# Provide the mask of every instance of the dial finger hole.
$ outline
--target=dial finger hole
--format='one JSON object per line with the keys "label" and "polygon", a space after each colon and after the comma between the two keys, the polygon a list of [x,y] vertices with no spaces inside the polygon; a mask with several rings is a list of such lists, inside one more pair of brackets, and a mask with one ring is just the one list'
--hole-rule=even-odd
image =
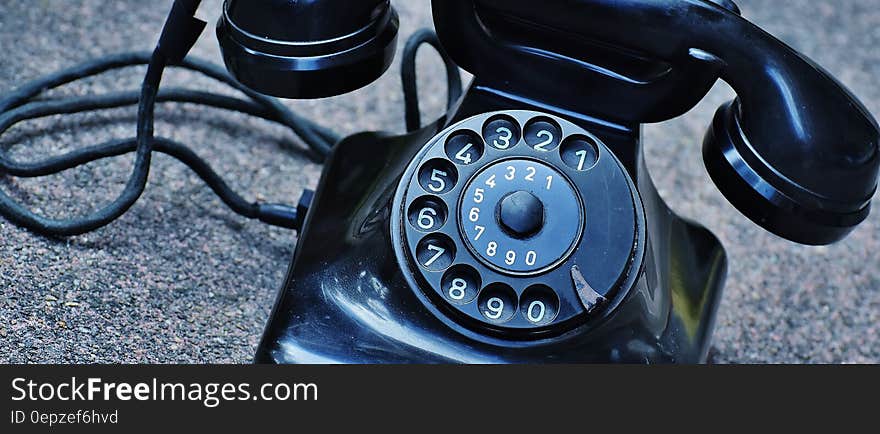
{"label": "dial finger hole", "polygon": [[524,130],[524,137],[527,144],[538,152],[549,152],[554,150],[560,145],[562,132],[561,129],[557,123],[549,118],[540,117],[529,121]]}
{"label": "dial finger hole", "polygon": [[594,140],[585,136],[578,135],[566,139],[562,145],[561,150],[561,157],[565,164],[577,171],[587,171],[598,165],[599,155],[598,147]]}
{"label": "dial finger hole", "polygon": [[458,175],[457,171],[451,162],[441,159],[435,159],[429,161],[422,166],[419,172],[419,183],[424,190],[430,193],[441,195],[449,192],[454,188],[458,180]]}
{"label": "dial finger hole", "polygon": [[520,129],[518,123],[510,117],[501,115],[492,118],[484,125],[483,132],[483,136],[487,144],[497,149],[505,150],[512,148],[520,141],[521,135]]}
{"label": "dial finger hole", "polygon": [[483,317],[489,321],[495,323],[505,323],[511,320],[514,316],[517,310],[517,297],[515,292],[510,286],[500,283],[495,283],[488,286],[481,291],[478,302],[479,310]]}
{"label": "dial finger hole", "polygon": [[448,158],[457,164],[466,165],[474,164],[482,158],[484,151],[484,147],[482,138],[474,132],[467,130],[462,130],[452,134],[447,141],[445,147],[446,154]]}
{"label": "dial finger hole", "polygon": [[522,295],[520,306],[521,315],[530,323],[536,326],[543,326],[552,323],[557,317],[559,310],[559,299],[557,294],[550,287],[543,285],[535,285],[527,289]]}
{"label": "dial finger hole", "polygon": [[408,218],[411,225],[422,232],[432,232],[438,230],[446,223],[448,216],[448,211],[446,205],[441,199],[431,196],[424,196],[415,200],[410,206],[408,213]]}
{"label": "dial finger hole", "polygon": [[422,267],[430,271],[442,271],[448,268],[455,259],[456,251],[455,245],[450,238],[442,234],[434,234],[426,237],[421,240],[417,247],[416,256],[419,263]]}
{"label": "dial finger hole", "polygon": [[461,305],[470,303],[476,298],[481,284],[481,279],[479,273],[471,267],[466,265],[456,265],[447,271],[444,276],[441,283],[441,289],[445,298],[454,304]]}

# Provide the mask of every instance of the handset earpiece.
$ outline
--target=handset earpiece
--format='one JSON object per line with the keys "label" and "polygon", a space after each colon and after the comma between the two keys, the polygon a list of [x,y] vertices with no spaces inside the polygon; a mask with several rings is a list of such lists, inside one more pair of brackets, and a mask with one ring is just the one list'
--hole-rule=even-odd
{"label": "handset earpiece", "polygon": [[[742,97],[720,107],[704,140],[703,155],[706,167],[715,184],[732,205],[758,225],[777,235],[795,242],[810,245],[826,245],[841,240],[869,216],[872,198],[877,188],[877,132],[866,117],[861,123],[853,119],[815,123],[808,117],[786,119],[781,116],[800,115],[796,110],[774,114],[771,109],[746,121],[750,110],[761,112],[760,102],[752,100],[750,108]],[[858,110],[854,102],[849,105],[838,105],[840,113],[819,115],[828,117]],[[775,122],[786,125],[775,129],[770,123]]]}
{"label": "handset earpiece", "polygon": [[[492,75],[495,71],[524,70],[516,67],[527,64],[530,77],[515,77],[518,88],[552,88],[562,95],[573,83],[560,84],[554,73],[537,74],[534,70],[574,70],[584,62],[553,51],[555,46],[524,47],[510,41],[500,28],[492,28],[483,18],[502,17],[500,26],[529,22],[532,29],[548,29],[586,41],[598,41],[601,45],[669,66],[656,80],[635,80],[616,71],[603,72],[596,68],[581,68],[580,75],[604,83],[600,88],[589,88],[589,98],[581,98],[601,115],[637,123],[659,122],[679,115],[692,108],[718,77],[729,83],[739,97],[719,110],[704,142],[704,159],[711,177],[727,199],[746,216],[769,231],[795,242],[822,245],[842,239],[867,217],[877,185],[880,160],[878,124],[855,97],[819,66],[740,16],[733,2],[722,0],[548,0],[537,9],[531,0],[434,0],[433,5],[439,36],[458,63],[478,75]],[[464,22],[470,40],[462,41],[453,22]],[[601,94],[603,88],[613,88],[618,97]],[[535,81],[546,75],[554,76],[553,81]],[[622,94],[630,111],[619,105]],[[489,55],[492,64],[481,61]],[[668,101],[656,101],[658,94]]]}
{"label": "handset earpiece", "polygon": [[724,62],[720,77],[730,84],[738,95],[735,100],[720,107],[704,141],[703,149],[704,161],[711,177],[724,196],[742,213],[768,231],[795,242],[812,245],[830,244],[843,238],[868,216],[872,198],[877,189],[880,160],[878,125],[866,108],[841,84],[819,66],[761,29],[736,15],[717,9],[703,27],[706,45],[695,45],[701,52],[694,55],[712,55]]}
{"label": "handset earpiece", "polygon": [[398,31],[398,15],[388,0],[324,0],[302,1],[268,0],[226,0],[216,29],[226,67],[239,82],[260,93],[285,98],[304,99],[328,97],[343,94],[363,87],[378,79],[389,67],[395,54]]}

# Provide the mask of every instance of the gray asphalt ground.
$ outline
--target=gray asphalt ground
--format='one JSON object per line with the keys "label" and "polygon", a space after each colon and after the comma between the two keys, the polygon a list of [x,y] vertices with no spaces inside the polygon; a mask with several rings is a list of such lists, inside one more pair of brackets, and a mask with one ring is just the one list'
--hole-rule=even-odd
{"label": "gray asphalt ground", "polygon": [[[125,217],[96,233],[60,241],[40,238],[0,220],[0,362],[106,363],[249,362],[294,249],[295,234],[232,215],[181,163],[156,155],[147,192]],[[845,242],[826,248],[803,248],[762,232],[728,205],[710,182],[701,161],[699,144],[716,107],[733,94],[721,83],[697,109],[681,119],[647,127],[645,137],[650,168],[665,199],[681,214],[705,223],[728,247],[731,266],[714,340],[716,362],[880,363],[880,213],[876,213]],[[170,1],[100,0],[0,0],[0,93],[51,71],[108,53],[152,49]],[[215,110],[184,105],[164,105],[158,109],[157,133],[192,145],[224,174],[230,184],[249,197],[293,203],[303,188],[315,186],[321,169],[287,148],[302,146],[292,134],[265,122]],[[739,0],[745,15],[825,66],[861,97],[873,113],[880,113],[880,0]],[[1,179],[0,187],[49,216],[72,216],[98,208],[121,191],[132,164],[130,156],[37,180]],[[33,159],[110,139],[133,136],[134,108],[92,114],[54,117],[14,127],[0,139],[19,160]],[[371,130],[403,131],[402,99],[396,67],[376,84],[352,94],[326,100],[288,103],[295,110],[343,133]],[[432,54],[420,56],[420,83],[426,120],[442,112],[445,88],[441,64]],[[136,88],[143,69],[132,68],[54,91],[53,95],[77,95]],[[402,35],[431,24],[428,0],[396,1],[402,20]],[[179,72],[169,72],[165,83],[223,91],[216,83]],[[211,30],[203,35],[193,54],[220,62],[215,38]],[[216,20],[220,0],[205,1],[204,17]]]}

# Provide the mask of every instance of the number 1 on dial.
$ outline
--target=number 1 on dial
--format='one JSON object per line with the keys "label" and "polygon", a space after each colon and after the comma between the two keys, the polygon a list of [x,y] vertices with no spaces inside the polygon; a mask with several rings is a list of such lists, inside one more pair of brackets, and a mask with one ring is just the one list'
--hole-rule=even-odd
{"label": "number 1 on dial", "polygon": [[576,156],[579,157],[579,162],[577,170],[584,170],[585,161],[588,154],[586,150],[582,150],[575,153]]}

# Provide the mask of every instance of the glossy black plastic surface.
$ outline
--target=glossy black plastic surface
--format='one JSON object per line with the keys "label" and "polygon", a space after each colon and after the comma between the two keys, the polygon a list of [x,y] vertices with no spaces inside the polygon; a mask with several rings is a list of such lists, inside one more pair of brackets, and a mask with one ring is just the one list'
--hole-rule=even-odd
{"label": "glossy black plastic surface", "polygon": [[[281,294],[255,359],[262,363],[411,363],[622,362],[637,363],[704,362],[727,262],[719,241],[704,229],[676,217],[660,200],[640,162],[627,167],[634,177],[645,205],[647,236],[642,267],[607,311],[582,327],[551,339],[527,342],[493,339],[444,320],[444,313],[422,302],[405,278],[391,244],[390,219],[394,193],[401,175],[419,150],[439,131],[434,125],[405,137],[390,137],[377,134],[359,134],[339,143],[325,170]],[[641,152],[638,127],[625,134],[589,126],[607,143]]]}
{"label": "glossy black plastic surface", "polygon": [[280,41],[301,42],[326,41],[346,36],[361,30],[365,25],[383,13],[382,9],[388,6],[388,0],[324,0],[300,1],[278,0],[226,0],[225,13],[237,26],[263,38]]}
{"label": "glossy black plastic surface", "polygon": [[225,0],[223,13],[217,25],[217,34],[227,68],[240,82],[259,92],[277,97],[304,99],[334,96],[358,89],[378,79],[388,68],[393,60],[398,30],[398,16],[388,0],[324,0],[297,2],[274,0]]}

